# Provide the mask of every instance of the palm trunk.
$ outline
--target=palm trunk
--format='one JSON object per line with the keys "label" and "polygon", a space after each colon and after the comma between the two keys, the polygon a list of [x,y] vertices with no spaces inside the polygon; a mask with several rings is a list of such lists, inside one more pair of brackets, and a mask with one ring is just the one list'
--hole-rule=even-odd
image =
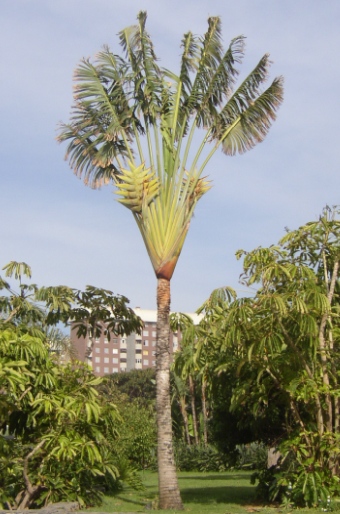
{"label": "palm trunk", "polygon": [[89,366],[89,367],[93,367],[92,358],[93,347],[94,343],[95,331],[95,321],[92,326],[87,324],[87,333],[88,337],[87,346],[85,354],[86,362]]}
{"label": "palm trunk", "polygon": [[185,397],[180,397],[179,402],[181,412],[183,420],[185,433],[185,440],[189,447],[191,443],[190,438],[189,425],[187,412],[186,408],[186,404]]}
{"label": "palm trunk", "polygon": [[[326,394],[325,395],[325,405],[327,413],[326,426],[328,432],[332,432],[333,428],[333,416],[332,399],[329,392],[330,388],[329,367],[329,362],[331,359],[330,352],[329,341],[326,341],[326,328],[327,322],[330,318],[330,313],[325,313],[322,317],[319,329],[319,346],[321,362],[323,382],[325,387]],[[332,305],[335,287],[337,281],[339,270],[340,262],[336,261],[333,266],[331,283],[328,285],[326,257],[324,260],[326,279],[326,283],[328,291],[327,295],[330,306]]]}
{"label": "palm trunk", "polygon": [[204,446],[207,446],[208,442],[208,428],[207,430],[208,422],[208,414],[207,410],[206,393],[207,383],[205,378],[203,375],[202,380],[202,403],[203,423],[203,434]]}
{"label": "palm trunk", "polygon": [[196,403],[195,386],[194,381],[191,375],[189,373],[189,387],[191,399],[192,418],[193,420],[193,428],[195,444],[198,445],[199,443],[198,432],[198,428],[196,410]]}
{"label": "palm trunk", "polygon": [[157,288],[157,354],[156,377],[157,395],[156,399],[157,415],[157,443],[159,498],[159,509],[183,509],[176,472],[172,436],[171,402],[170,401],[170,357],[169,344],[170,328],[169,324],[170,302],[170,281],[163,278],[159,278]]}

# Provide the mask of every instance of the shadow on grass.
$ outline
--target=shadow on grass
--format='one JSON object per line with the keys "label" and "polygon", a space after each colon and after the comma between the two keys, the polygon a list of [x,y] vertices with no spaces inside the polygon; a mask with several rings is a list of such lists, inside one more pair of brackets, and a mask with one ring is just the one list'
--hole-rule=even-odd
{"label": "shadow on grass", "polygon": [[[235,482],[242,480],[250,481],[250,475],[248,474],[244,474],[240,473],[236,474],[226,474],[220,473],[222,474],[210,475],[211,474],[205,475],[199,474],[194,476],[190,475],[191,476],[186,476],[180,475],[179,479],[180,481],[185,480],[209,481],[231,481]],[[233,484],[233,486],[238,486],[235,484]]]}
{"label": "shadow on grass", "polygon": [[249,487],[243,486],[235,487],[234,485],[231,487],[225,486],[201,488],[200,489],[192,488],[181,488],[181,493],[184,503],[198,503],[202,504],[219,503],[230,503],[243,504],[254,500],[254,488],[250,486]]}
{"label": "shadow on grass", "polygon": [[123,501],[124,503],[128,503],[139,506],[144,507],[146,503],[146,501],[138,501],[130,499],[123,495],[119,495],[121,494],[113,496],[114,500],[118,500],[116,499]]}

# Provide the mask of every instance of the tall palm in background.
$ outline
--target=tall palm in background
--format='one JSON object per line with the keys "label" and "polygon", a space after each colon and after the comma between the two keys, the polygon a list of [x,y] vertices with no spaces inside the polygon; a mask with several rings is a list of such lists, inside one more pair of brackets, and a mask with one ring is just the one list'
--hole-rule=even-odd
{"label": "tall palm in background", "polygon": [[215,152],[220,148],[227,155],[244,152],[263,140],[275,118],[275,112],[282,100],[282,78],[276,78],[266,90],[259,90],[267,76],[270,58],[267,54],[234,92],[234,84],[238,73],[235,66],[242,61],[244,46],[244,37],[235,37],[225,52],[221,42],[221,22],[219,17],[208,18],[208,30],[202,38],[186,32],[182,41],[183,51],[178,75],[159,67],[153,45],[146,28],[146,12],[139,12],[137,24],[121,31],[118,35],[125,57],[114,54],[106,47],[98,54],[94,64],[85,58],[76,70],[74,103],[70,123],[61,125],[59,141],[69,141],[66,157],[77,176],[82,177],[85,183],[95,188],[110,182],[114,184],[119,202],[130,209],[140,231],[157,278],[157,399],[159,488],[160,508],[182,508],[178,487],[173,456],[169,385],[170,353],[169,348],[170,281],[185,240],[197,201],[210,189],[209,181],[201,174]]}

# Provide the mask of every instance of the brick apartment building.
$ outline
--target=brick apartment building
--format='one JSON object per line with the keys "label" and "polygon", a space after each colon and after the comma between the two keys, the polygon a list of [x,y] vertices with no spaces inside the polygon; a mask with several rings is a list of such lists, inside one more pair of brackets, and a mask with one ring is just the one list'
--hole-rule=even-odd
{"label": "brick apartment building", "polygon": [[[144,326],[141,334],[132,333],[128,336],[112,336],[109,340],[103,333],[100,338],[96,338],[94,342],[90,359],[85,358],[88,345],[88,338],[77,337],[76,332],[71,330],[71,341],[76,351],[80,361],[88,361],[92,366],[95,375],[101,376],[122,371],[128,371],[134,369],[144,369],[156,366],[156,359],[155,355],[156,347],[156,328],[157,310],[146,310],[138,307],[133,310],[143,321]],[[181,334],[176,332],[170,333],[170,352],[173,353],[178,349],[181,338]],[[189,314],[195,323],[198,323],[200,317],[196,314]]]}

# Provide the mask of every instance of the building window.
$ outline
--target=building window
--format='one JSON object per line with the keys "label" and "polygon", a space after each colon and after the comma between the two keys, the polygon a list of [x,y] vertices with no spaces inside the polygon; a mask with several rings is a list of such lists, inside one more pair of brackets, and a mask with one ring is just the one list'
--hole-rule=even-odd
{"label": "building window", "polygon": [[148,340],[144,340],[143,343],[144,346],[148,346],[149,344]]}
{"label": "building window", "polygon": [[107,354],[109,353],[109,349],[108,348],[104,348],[104,353]]}
{"label": "building window", "polygon": [[95,349],[95,353],[100,353],[100,348],[96,347]]}
{"label": "building window", "polygon": [[109,358],[107,357],[104,358],[104,363],[109,363]]}
{"label": "building window", "polygon": [[149,332],[148,330],[143,330],[143,336],[148,336]]}
{"label": "building window", "polygon": [[95,343],[99,343],[100,341],[100,339],[99,338],[95,338]]}
{"label": "building window", "polygon": [[156,341],[152,341],[152,346],[155,347],[156,345]]}
{"label": "building window", "polygon": [[155,337],[156,337],[156,331],[152,331],[152,336]]}
{"label": "building window", "polygon": [[112,348],[112,354],[118,354],[118,348]]}
{"label": "building window", "polygon": [[118,368],[112,368],[112,373],[117,373],[118,372]]}
{"label": "building window", "polygon": [[104,342],[106,344],[108,344],[108,339],[109,338],[105,337]]}
{"label": "building window", "polygon": [[136,364],[141,364],[142,360],[140,359],[136,359],[135,363],[136,361]]}
{"label": "building window", "polygon": [[118,343],[118,339],[117,338],[113,338],[112,342],[114,343],[112,344],[117,344]]}
{"label": "building window", "polygon": [[126,354],[127,353],[127,349],[125,348],[121,348],[120,352]]}
{"label": "building window", "polygon": [[152,363],[153,366],[157,365],[156,364],[155,360],[153,360]]}
{"label": "building window", "polygon": [[100,363],[100,357],[95,357],[95,363]]}
{"label": "building window", "polygon": [[95,369],[96,372],[99,373],[100,373],[100,368],[98,365]]}
{"label": "building window", "polygon": [[149,353],[147,350],[144,350],[143,353],[143,355],[147,356]]}
{"label": "building window", "polygon": [[109,368],[108,367],[104,367],[104,373],[109,373]]}
{"label": "building window", "polygon": [[112,359],[112,363],[114,364],[118,364],[118,359],[119,358],[115,357],[113,358]]}
{"label": "building window", "polygon": [[152,355],[155,356],[156,355],[156,351],[152,351]]}
{"label": "building window", "polygon": [[143,361],[143,365],[146,366],[150,365],[149,364],[149,363],[148,359],[144,359]]}
{"label": "building window", "polygon": [[140,349],[136,349],[135,352],[137,354],[141,354],[142,352],[142,350]]}

